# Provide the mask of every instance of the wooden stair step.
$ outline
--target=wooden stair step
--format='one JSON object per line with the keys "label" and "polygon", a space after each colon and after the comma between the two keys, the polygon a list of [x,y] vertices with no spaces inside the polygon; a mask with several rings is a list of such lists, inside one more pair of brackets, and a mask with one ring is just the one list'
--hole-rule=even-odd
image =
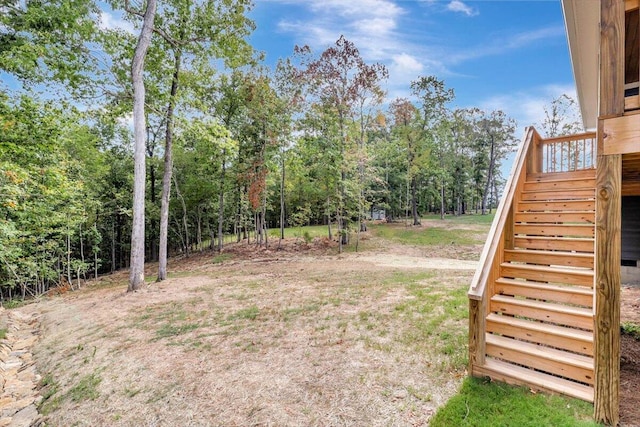
{"label": "wooden stair step", "polygon": [[490,334],[486,334],[486,354],[507,361],[560,376],[591,385],[594,381],[594,358],[544,346],[538,345],[516,339]]}
{"label": "wooden stair step", "polygon": [[562,172],[548,172],[528,173],[526,177],[526,181],[551,181],[567,179],[595,179],[596,175],[596,168],[586,169],[574,171]]}
{"label": "wooden stair step", "polygon": [[526,279],[541,282],[547,282],[569,284],[581,286],[593,287],[593,280],[594,274],[593,270],[552,266],[545,266],[526,264],[517,264],[505,262],[501,264],[500,273],[502,277]]}
{"label": "wooden stair step", "polygon": [[593,334],[586,331],[564,327],[537,321],[533,321],[490,313],[486,319],[486,328],[487,332],[499,334],[515,338],[579,353],[589,356],[593,356]]}
{"label": "wooden stair step", "polygon": [[516,296],[568,304],[578,305],[591,308],[593,305],[593,290],[588,288],[571,286],[565,286],[551,285],[542,283],[512,279],[501,277],[495,281],[495,285],[494,290],[496,294]]}
{"label": "wooden stair step", "polygon": [[538,301],[529,299],[521,299],[513,297],[501,295],[493,295],[490,300],[490,311],[507,315],[516,316],[548,322],[561,325],[593,331],[593,310],[588,308],[578,307]]}
{"label": "wooden stair step", "polygon": [[524,183],[523,191],[538,191],[557,190],[572,191],[578,189],[595,189],[596,183],[595,177],[583,179],[581,178],[575,178],[554,180],[534,181],[528,181]]}
{"label": "wooden stair step", "polygon": [[514,236],[514,245],[516,248],[529,249],[538,249],[550,251],[556,250],[559,251],[571,251],[593,253],[594,251],[594,239],[592,238],[555,237],[545,236],[528,236],[524,237],[520,236]]}
{"label": "wooden stair step", "polygon": [[566,395],[590,402],[594,402],[594,392],[593,387],[581,384],[551,375],[529,369],[506,362],[486,357],[484,365],[473,365],[473,375],[480,376],[487,376],[499,381],[514,385],[523,386],[546,392],[557,393]]}
{"label": "wooden stair step", "polygon": [[517,223],[591,223],[591,224],[595,223],[595,211],[564,211],[562,212],[516,212],[514,220]]}
{"label": "wooden stair step", "polygon": [[514,233],[517,234],[527,235],[548,236],[584,237],[594,237],[595,233],[595,227],[591,224],[521,224],[519,223],[514,225]]}
{"label": "wooden stair step", "polygon": [[539,201],[562,200],[574,200],[578,199],[580,200],[595,199],[595,188],[589,189],[577,189],[570,192],[562,190],[531,191],[522,191],[520,199],[524,201]]}
{"label": "wooden stair step", "polygon": [[594,255],[590,253],[560,252],[556,251],[533,250],[522,249],[504,250],[504,260],[508,262],[526,262],[532,264],[553,265],[575,267],[589,268],[593,269],[594,265]]}
{"label": "wooden stair step", "polygon": [[595,199],[578,199],[576,200],[568,200],[550,201],[546,200],[530,201],[520,201],[518,205],[518,210],[521,211],[563,211],[567,210],[572,211],[595,211]]}

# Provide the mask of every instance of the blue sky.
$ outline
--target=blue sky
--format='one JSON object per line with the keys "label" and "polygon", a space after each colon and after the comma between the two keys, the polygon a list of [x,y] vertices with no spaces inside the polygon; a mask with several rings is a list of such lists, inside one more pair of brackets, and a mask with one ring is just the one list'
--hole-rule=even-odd
{"label": "blue sky", "polygon": [[251,39],[255,48],[265,52],[267,64],[274,64],[279,58],[291,55],[294,46],[307,44],[318,54],[343,35],[357,46],[366,62],[381,62],[389,68],[390,76],[387,86],[389,99],[409,95],[409,83],[420,75],[436,75],[455,90],[456,96],[453,106],[460,107],[476,106],[487,110],[501,109],[518,121],[520,139],[523,127],[542,121],[544,106],[563,93],[576,96],[560,0],[534,1],[502,0],[255,0],[255,8],[250,14],[258,26]]}

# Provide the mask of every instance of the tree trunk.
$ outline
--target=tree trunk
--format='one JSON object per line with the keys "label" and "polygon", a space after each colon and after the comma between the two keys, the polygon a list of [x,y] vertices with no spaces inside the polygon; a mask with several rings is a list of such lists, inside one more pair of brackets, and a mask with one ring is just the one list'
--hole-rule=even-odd
{"label": "tree trunk", "polygon": [[202,207],[198,206],[197,212],[196,223],[197,221],[196,236],[196,250],[200,252],[204,251],[203,250],[202,241],[202,217],[201,208]]}
{"label": "tree trunk", "polygon": [[441,182],[441,198],[440,215],[440,219],[444,221],[445,215],[445,198],[446,194],[445,187],[445,182],[444,177]]}
{"label": "tree trunk", "polygon": [[183,213],[182,218],[182,225],[184,229],[184,239],[185,255],[188,259],[190,248],[190,240],[188,222],[188,213],[185,201],[180,191],[177,179],[173,175],[173,180],[176,194],[181,203]]}
{"label": "tree trunk", "polygon": [[130,273],[128,291],[134,291],[140,288],[144,283],[145,227],[145,180],[146,172],[145,107],[145,89],[143,77],[144,65],[144,60],[151,41],[157,4],[157,0],[147,0],[142,27],[134,53],[131,74],[133,89],[134,106],[133,110],[134,128],[134,186],[130,265]]}
{"label": "tree trunk", "polygon": [[172,153],[173,131],[173,118],[177,92],[178,88],[181,58],[182,51],[179,49],[174,51],[174,69],[170,95],[166,118],[166,134],[165,143],[163,183],[161,200],[160,223],[159,254],[158,274],[157,281],[159,282],[166,279],[167,275],[167,251],[168,229],[168,219],[171,184],[173,168]]}
{"label": "tree trunk", "polygon": [[278,245],[279,249],[284,238],[285,216],[285,195],[284,191],[285,185],[285,163],[284,150],[282,150],[281,157],[281,169],[280,192],[280,237]]}
{"label": "tree trunk", "polygon": [[67,255],[67,279],[70,284],[72,283],[71,270],[71,257],[70,236],[70,232],[68,224],[67,225],[67,240],[66,238],[67,249],[66,247],[67,252],[66,257]]}
{"label": "tree trunk", "polygon": [[115,219],[116,218],[112,219],[111,248],[111,273],[112,275],[115,271],[116,259],[116,242],[115,223]]}
{"label": "tree trunk", "polygon": [[[83,265],[85,263],[84,250],[83,234],[82,229],[82,223],[80,223],[79,228],[79,237],[80,249],[81,261]],[[86,279],[86,269],[83,274],[84,276],[85,281]]]}
{"label": "tree trunk", "polygon": [[218,215],[218,245],[217,247],[218,251],[222,251],[223,247],[224,236],[224,232],[223,228],[224,224],[224,195],[226,168],[226,147],[222,152],[222,170],[220,184],[219,200]]}
{"label": "tree trunk", "polygon": [[[150,249],[150,259],[155,262],[158,258],[158,243],[157,239],[158,225],[158,221],[154,218],[151,222],[151,226]],[[150,182],[151,198],[151,202],[155,207],[156,201],[156,176],[155,165],[152,164],[150,167]]]}
{"label": "tree trunk", "polygon": [[490,162],[487,174],[487,179],[482,200],[481,213],[482,215],[486,215],[486,207],[487,201],[491,187],[490,187],[493,177],[493,172],[495,165],[495,158],[494,154],[495,146],[495,140],[493,136],[490,136],[491,140],[490,153]]}
{"label": "tree trunk", "polygon": [[417,203],[417,180],[415,176],[412,176],[411,181],[411,209],[413,220],[413,225],[416,226],[422,225],[418,214]]}

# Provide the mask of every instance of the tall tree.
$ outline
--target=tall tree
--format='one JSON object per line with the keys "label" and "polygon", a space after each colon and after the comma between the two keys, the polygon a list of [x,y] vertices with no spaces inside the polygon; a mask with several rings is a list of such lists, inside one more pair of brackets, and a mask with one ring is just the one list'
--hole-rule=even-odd
{"label": "tall tree", "polygon": [[584,127],[581,122],[580,118],[580,114],[577,102],[573,98],[566,94],[562,94],[551,101],[550,105],[544,107],[545,118],[540,125],[541,131],[547,138],[551,138],[564,135],[569,135],[577,133],[584,132]]}
{"label": "tall tree", "polygon": [[165,138],[163,186],[161,200],[158,281],[166,280],[167,268],[168,216],[173,166],[172,151],[175,109],[177,104],[182,72],[186,64],[192,64],[191,73],[196,72],[200,69],[207,69],[210,61],[221,58],[231,64],[245,63],[251,59],[251,48],[246,42],[245,38],[253,28],[253,23],[245,16],[251,5],[250,0],[242,0],[233,2],[221,1],[214,1],[199,3],[192,0],[172,0],[165,6],[155,32],[161,36],[172,56],[173,69],[165,120],[166,131]]}
{"label": "tall tree", "polygon": [[[335,117],[338,140],[333,142],[338,152],[337,159],[340,170],[337,210],[337,218],[339,238],[339,251],[348,242],[349,218],[348,202],[359,202],[360,196],[353,200],[352,182],[347,182],[354,174],[350,169],[349,154],[357,156],[354,152],[364,141],[364,132],[350,135],[354,124],[360,122],[363,130],[369,120],[363,116],[368,101],[380,102],[382,96],[381,81],[387,77],[387,71],[384,65],[377,63],[369,65],[365,62],[355,44],[341,36],[334,45],[327,49],[317,58],[313,58],[308,47],[296,47],[296,53],[302,55],[302,63],[304,67],[301,74],[308,83],[309,94],[326,109],[325,118]],[[359,194],[357,184],[355,193]],[[355,138],[357,143],[353,144]]]}
{"label": "tall tree", "polygon": [[131,77],[133,88],[134,107],[133,111],[134,129],[134,188],[133,201],[130,272],[128,291],[134,291],[140,288],[144,283],[145,239],[145,210],[146,146],[145,89],[143,77],[144,65],[144,60],[151,41],[157,6],[156,0],[148,0],[143,17],[143,23],[134,53],[131,70]]}
{"label": "tall tree", "polygon": [[[436,142],[445,140],[447,138],[438,138],[437,131],[442,130],[441,123],[446,117],[446,104],[454,98],[454,90],[446,87],[443,81],[434,76],[423,76],[412,82],[411,87],[413,95],[418,98],[420,106],[420,115],[419,119],[420,137],[419,141],[421,146],[418,150],[422,152],[426,151],[426,147],[433,146]],[[416,211],[417,201],[417,182],[414,174],[411,183],[411,200],[412,210],[414,217],[414,225],[419,225]],[[441,185],[441,216],[444,212],[442,206],[444,200],[443,191],[443,185]],[[440,172],[441,178],[441,183],[444,178],[444,174]],[[438,145],[438,152],[444,151]]]}
{"label": "tall tree", "polygon": [[516,145],[514,133],[516,126],[515,120],[510,118],[501,110],[497,110],[490,113],[484,113],[479,119],[478,124],[479,128],[478,139],[480,149],[486,151],[488,158],[487,176],[484,185],[484,189],[481,206],[481,212],[484,216],[487,212],[487,203],[492,187],[497,176],[500,162],[506,155]]}

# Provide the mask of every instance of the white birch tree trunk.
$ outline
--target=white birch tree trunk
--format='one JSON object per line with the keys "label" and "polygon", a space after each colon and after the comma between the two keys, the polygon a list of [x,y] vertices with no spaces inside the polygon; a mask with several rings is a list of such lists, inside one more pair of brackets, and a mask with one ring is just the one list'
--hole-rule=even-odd
{"label": "white birch tree trunk", "polygon": [[145,130],[146,126],[145,111],[145,88],[143,78],[144,60],[151,41],[157,5],[157,0],[148,0],[146,10],[144,14],[143,24],[134,53],[131,74],[134,96],[133,118],[134,122],[134,179],[133,212],[131,243],[130,272],[128,291],[134,291],[140,288],[144,283],[145,231],[145,188],[146,166],[146,145]]}

